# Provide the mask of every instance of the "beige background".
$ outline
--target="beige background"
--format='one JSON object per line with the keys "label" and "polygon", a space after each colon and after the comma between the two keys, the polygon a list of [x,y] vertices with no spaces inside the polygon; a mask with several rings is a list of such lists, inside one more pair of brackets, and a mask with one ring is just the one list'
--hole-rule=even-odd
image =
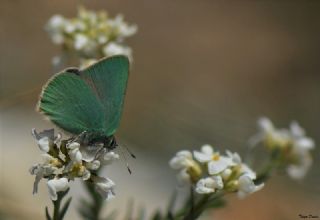
{"label": "beige background", "polygon": [[[138,159],[130,162],[134,175],[129,175],[121,162],[107,168],[104,173],[117,183],[117,198],[110,203],[110,207],[125,210],[128,198],[134,198],[138,206],[146,206],[150,212],[157,207],[164,207],[175,186],[174,174],[168,166],[168,161],[178,149],[195,149],[207,142],[222,150],[226,148],[244,153],[247,139],[256,131],[255,121],[259,116],[268,115],[280,126],[287,126],[292,119],[298,120],[307,130],[309,135],[319,142],[320,84],[319,63],[320,47],[320,1],[266,1],[160,0],[113,0],[103,1],[82,1],[90,9],[106,9],[113,16],[121,11],[127,20],[139,25],[139,33],[128,41],[134,52],[134,65],[130,77],[122,123],[116,136],[136,152]],[[50,41],[42,28],[51,15],[58,13],[70,17],[75,15],[78,1],[23,0],[0,0],[0,122],[0,212],[9,215],[8,219],[44,219],[44,206],[51,206],[44,182],[36,196],[31,195],[33,179],[28,172],[29,167],[40,159],[40,154],[30,134],[31,128],[45,129],[53,126],[33,110],[41,87],[52,74],[50,58],[60,52]],[[299,219],[298,214],[312,214],[320,216],[319,153],[318,148],[315,152],[315,164],[306,179],[297,183],[280,174],[273,178],[262,191],[242,201],[232,196],[228,207],[209,214],[212,219],[251,219],[268,220],[273,219],[286,220]],[[71,191],[74,198],[68,219],[78,219],[75,212],[79,196],[85,196],[77,181]]]}

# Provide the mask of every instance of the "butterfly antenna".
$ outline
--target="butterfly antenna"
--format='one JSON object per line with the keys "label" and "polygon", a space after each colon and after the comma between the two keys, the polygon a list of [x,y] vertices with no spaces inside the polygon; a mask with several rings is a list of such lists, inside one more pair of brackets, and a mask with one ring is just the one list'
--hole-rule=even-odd
{"label": "butterfly antenna", "polygon": [[124,157],[120,157],[121,159],[125,164],[130,175],[131,173],[132,175],[132,172],[129,165],[127,157],[124,151],[123,150],[122,146],[118,146],[120,147],[118,148],[120,152],[119,153]]}
{"label": "butterfly antenna", "polygon": [[135,159],[136,159],[136,158],[135,154],[131,153],[133,152],[131,151],[130,150],[127,146],[123,145],[123,146],[127,151],[130,156]]}

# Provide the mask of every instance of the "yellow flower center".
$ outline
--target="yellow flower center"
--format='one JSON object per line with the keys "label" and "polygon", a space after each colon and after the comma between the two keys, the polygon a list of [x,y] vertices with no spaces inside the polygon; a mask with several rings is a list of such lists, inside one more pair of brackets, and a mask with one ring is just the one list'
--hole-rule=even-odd
{"label": "yellow flower center", "polygon": [[82,176],[84,174],[85,168],[81,163],[78,163],[74,165],[71,172],[73,176]]}
{"label": "yellow flower center", "polygon": [[220,159],[220,155],[217,153],[216,153],[212,155],[212,160],[217,161]]}
{"label": "yellow flower center", "polygon": [[56,167],[61,167],[62,165],[60,161],[56,158],[52,158],[54,159],[50,160],[50,164],[51,164]]}

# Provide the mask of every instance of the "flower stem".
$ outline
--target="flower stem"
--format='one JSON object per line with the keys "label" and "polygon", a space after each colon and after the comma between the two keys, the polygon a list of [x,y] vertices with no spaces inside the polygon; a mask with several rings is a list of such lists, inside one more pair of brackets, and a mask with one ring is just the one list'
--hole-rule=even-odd
{"label": "flower stem", "polygon": [[47,206],[45,210],[46,212],[46,219],[49,220],[63,220],[64,217],[68,209],[71,202],[71,197],[65,202],[62,208],[60,208],[62,200],[67,194],[69,190],[69,189],[63,192],[58,192],[57,195],[58,197],[56,201],[52,201],[53,203],[54,208],[53,212],[53,216],[51,217],[48,211],[48,210]]}
{"label": "flower stem", "polygon": [[[102,210],[104,202],[103,198],[97,193],[92,183],[88,181],[84,181],[83,184],[85,188],[89,195],[90,199],[88,200],[84,198],[81,199],[81,204],[78,210],[83,220],[84,219],[98,220]],[[97,174],[99,171],[98,169]]]}
{"label": "flower stem", "polygon": [[[185,203],[184,207],[180,210],[174,215],[174,219],[179,219],[182,217],[183,220],[192,220],[196,219],[203,213],[205,209],[210,208],[214,208],[214,202],[218,202],[218,201],[224,194],[225,193],[221,191],[214,194],[206,194],[200,197],[197,202],[195,202],[196,200],[194,196],[194,191],[190,196],[190,197]],[[218,207],[220,206],[215,206]],[[187,208],[190,207],[189,209]]]}
{"label": "flower stem", "polygon": [[256,179],[255,182],[254,180],[255,184],[260,184],[266,181],[279,166],[280,166],[281,162],[281,152],[277,151],[273,151],[275,152],[272,152],[271,156],[267,164],[261,170],[258,174]]}
{"label": "flower stem", "polygon": [[60,220],[59,217],[60,206],[61,200],[62,199],[61,194],[58,194],[58,199],[55,201],[53,201],[54,207],[53,220]]}

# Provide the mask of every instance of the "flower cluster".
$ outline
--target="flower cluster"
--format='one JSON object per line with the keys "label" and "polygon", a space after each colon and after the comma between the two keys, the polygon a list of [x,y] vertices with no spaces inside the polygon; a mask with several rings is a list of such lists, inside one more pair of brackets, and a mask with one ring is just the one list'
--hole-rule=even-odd
{"label": "flower cluster", "polygon": [[226,152],[226,155],[220,155],[219,151],[214,151],[210,145],[203,145],[200,151],[195,151],[192,153],[186,150],[178,152],[175,157],[171,159],[169,163],[172,168],[178,170],[177,178],[180,184],[185,183],[191,184],[195,186],[195,191],[199,194],[210,194],[220,190],[227,192],[237,192],[239,197],[242,198],[261,189],[265,184],[255,185],[254,181],[256,178],[256,173],[250,169],[247,165],[242,162],[240,156],[236,153]]}
{"label": "flower cluster", "polygon": [[108,151],[103,146],[103,144],[95,144],[90,146],[83,141],[83,134],[79,135],[78,137],[67,140],[61,140],[62,136],[59,134],[55,136],[53,129],[43,131],[39,133],[33,128],[32,133],[42,153],[43,162],[33,165],[30,169],[30,173],[36,176],[33,189],[33,193],[37,193],[38,189],[38,184],[42,178],[47,179],[47,184],[49,193],[52,200],[57,200],[57,192],[68,190],[70,180],[74,180],[76,178],[80,178],[84,181],[90,181],[101,195],[105,199],[111,199],[114,195],[114,187],[115,185],[113,181],[107,178],[101,177],[96,175],[98,169],[104,165],[110,164],[120,156],[112,151]]}
{"label": "flower cluster", "polygon": [[276,161],[281,167],[285,167],[289,176],[295,179],[300,179],[304,177],[312,164],[311,150],[314,149],[315,145],[314,141],[309,137],[307,137],[303,128],[296,122],[291,122],[289,129],[281,129],[275,128],[272,122],[267,118],[260,118],[258,121],[258,125],[260,130],[259,133],[252,137],[250,142],[252,146],[256,146],[261,144],[270,151],[272,155],[276,155]]}
{"label": "flower cluster", "polygon": [[[65,52],[76,54],[81,60],[81,64],[84,66],[89,64],[93,61],[102,57],[116,55],[120,54],[125,55],[132,59],[132,49],[124,44],[124,40],[137,32],[137,25],[130,25],[125,22],[121,13],[114,18],[110,18],[105,11],[96,12],[87,10],[83,7],[79,7],[77,17],[68,19],[60,15],[54,15],[47,23],[46,28],[54,44],[61,45]],[[59,63],[61,58],[56,56],[53,60],[54,63]]]}

